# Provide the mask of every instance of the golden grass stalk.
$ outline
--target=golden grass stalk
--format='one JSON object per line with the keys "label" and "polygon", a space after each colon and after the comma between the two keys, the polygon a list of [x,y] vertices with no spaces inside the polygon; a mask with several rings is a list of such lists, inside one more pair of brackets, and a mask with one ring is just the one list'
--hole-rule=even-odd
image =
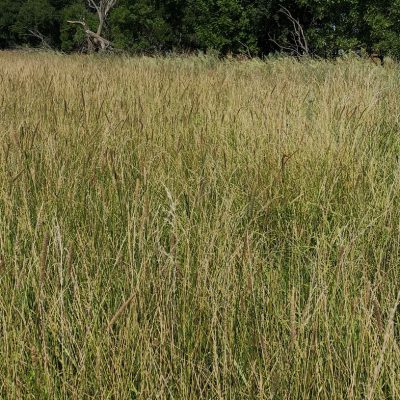
{"label": "golden grass stalk", "polygon": [[107,329],[110,330],[113,326],[117,320],[125,310],[132,302],[134,299],[136,295],[135,293],[132,293],[130,297],[122,304],[110,320],[108,324]]}

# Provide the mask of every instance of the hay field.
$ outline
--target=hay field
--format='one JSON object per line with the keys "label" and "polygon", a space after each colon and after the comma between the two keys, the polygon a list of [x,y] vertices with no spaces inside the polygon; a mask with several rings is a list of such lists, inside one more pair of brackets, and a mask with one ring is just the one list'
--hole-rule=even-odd
{"label": "hay field", "polygon": [[239,62],[202,58],[141,58],[72,56],[0,52],[0,399],[400,399],[400,67],[392,63],[382,67],[358,60],[298,62],[290,59]]}

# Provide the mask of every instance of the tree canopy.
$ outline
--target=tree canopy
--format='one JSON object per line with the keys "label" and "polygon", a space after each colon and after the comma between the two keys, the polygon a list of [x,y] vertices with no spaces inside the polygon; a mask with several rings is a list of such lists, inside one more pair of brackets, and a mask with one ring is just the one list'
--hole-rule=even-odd
{"label": "tree canopy", "polygon": [[[371,52],[380,52],[400,59],[400,0],[301,0],[118,0],[110,12],[101,33],[116,47],[127,51],[147,53],[176,51],[213,50],[223,54],[229,53],[240,54],[263,55],[282,50],[294,53],[297,45],[297,22],[308,45],[309,54],[325,57],[335,56],[339,51],[356,50]],[[98,16],[90,6],[88,0],[0,0],[0,48],[11,48],[24,45],[33,46],[45,44],[66,51],[76,51],[85,47],[85,35],[81,26],[68,24],[69,20],[85,21],[86,28],[96,32],[99,23]],[[282,12],[285,8],[289,13]]]}

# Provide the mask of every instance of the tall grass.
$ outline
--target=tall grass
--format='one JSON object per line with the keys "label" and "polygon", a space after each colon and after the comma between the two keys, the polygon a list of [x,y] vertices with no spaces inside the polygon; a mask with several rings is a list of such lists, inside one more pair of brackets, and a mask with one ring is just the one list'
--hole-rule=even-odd
{"label": "tall grass", "polygon": [[354,59],[337,62],[278,60],[224,63],[210,58],[115,58],[6,53],[0,55],[0,398],[49,399],[400,399],[400,163],[400,66],[380,67]]}

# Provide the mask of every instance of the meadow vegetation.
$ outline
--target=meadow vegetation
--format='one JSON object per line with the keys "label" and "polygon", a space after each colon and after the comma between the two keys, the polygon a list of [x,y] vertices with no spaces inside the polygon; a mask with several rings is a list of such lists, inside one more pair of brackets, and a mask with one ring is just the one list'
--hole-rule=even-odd
{"label": "meadow vegetation", "polygon": [[134,58],[2,52],[0,62],[0,398],[18,399],[400,399],[400,263],[400,67],[392,62],[382,66],[354,59],[331,62],[284,58],[241,62],[217,60],[211,57]]}

